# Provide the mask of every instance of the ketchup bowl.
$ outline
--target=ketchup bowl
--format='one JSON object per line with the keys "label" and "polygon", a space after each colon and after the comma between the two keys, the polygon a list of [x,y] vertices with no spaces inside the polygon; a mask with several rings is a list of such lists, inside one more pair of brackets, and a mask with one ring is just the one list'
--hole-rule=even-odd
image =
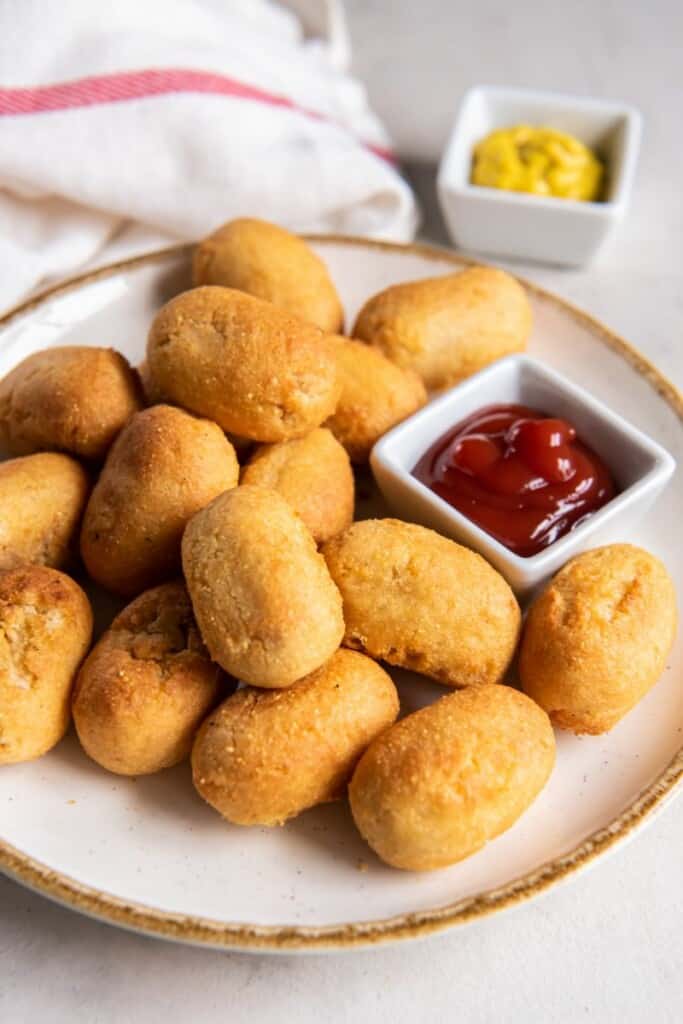
{"label": "ketchup bowl", "polygon": [[440,395],[386,435],[374,447],[370,459],[374,477],[388,504],[401,516],[430,527],[481,553],[506,579],[521,597],[547,580],[574,555],[602,543],[628,539],[629,533],[657,498],[674,472],[676,462],[666,450],[578,385],[527,355],[510,355]]}

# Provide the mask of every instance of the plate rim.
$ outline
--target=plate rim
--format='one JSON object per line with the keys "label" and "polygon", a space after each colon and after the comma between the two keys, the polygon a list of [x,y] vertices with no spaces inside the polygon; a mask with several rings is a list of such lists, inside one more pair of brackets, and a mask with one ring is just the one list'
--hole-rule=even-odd
{"label": "plate rim", "polygon": [[[668,765],[612,822],[589,835],[570,851],[501,886],[431,910],[412,912],[372,921],[320,926],[257,926],[240,922],[230,923],[194,915],[177,914],[119,898],[82,883],[40,862],[0,838],[0,871],[29,888],[81,913],[128,929],[176,941],[213,948],[267,952],[346,950],[417,938],[480,919],[533,898],[594,863],[602,855],[630,837],[680,791],[683,780],[683,743]],[[683,397],[677,387],[640,352],[597,319],[557,295],[514,274],[531,294],[558,307],[631,365],[683,421]],[[108,264],[69,278],[43,290],[0,315],[0,332],[19,316],[29,313],[49,299],[99,279],[190,252],[192,245],[183,243]],[[350,235],[328,234],[306,234],[302,237],[317,244],[343,245],[411,254],[436,262],[447,262],[459,267],[482,263],[445,248],[423,243],[395,243]]]}

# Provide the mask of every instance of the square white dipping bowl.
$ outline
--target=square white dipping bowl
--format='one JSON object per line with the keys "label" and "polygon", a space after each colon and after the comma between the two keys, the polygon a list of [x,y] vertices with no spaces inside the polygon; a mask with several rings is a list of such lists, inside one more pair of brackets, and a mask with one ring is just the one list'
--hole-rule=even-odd
{"label": "square white dipping bowl", "polygon": [[[527,355],[515,355],[504,358],[447,391],[384,436],[371,452],[371,464],[375,479],[389,505],[403,518],[432,528],[481,553],[505,578],[521,597],[540,585],[575,555],[588,548],[624,538],[628,530],[645,514],[675,471],[675,461],[667,451],[583,389]],[[606,463],[612,471],[619,494],[582,524],[535,556],[519,557],[411,475],[418,460],[436,441],[469,415],[487,405],[515,403],[535,407],[572,423],[578,434]]]}
{"label": "square white dipping bowl", "polygon": [[[631,198],[641,134],[641,116],[634,108],[610,102],[546,92],[479,85],[465,93],[438,172],[438,195],[450,235],[458,247],[477,252],[573,266],[586,264],[625,213]],[[492,131],[521,123],[548,126],[574,135],[603,158],[608,172],[605,201],[588,202],[541,196],[473,185],[470,179],[474,146]]]}

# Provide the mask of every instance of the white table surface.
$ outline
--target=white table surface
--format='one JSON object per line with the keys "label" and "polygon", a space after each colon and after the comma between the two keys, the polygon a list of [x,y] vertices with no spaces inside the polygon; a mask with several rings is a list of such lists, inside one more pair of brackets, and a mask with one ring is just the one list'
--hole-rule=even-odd
{"label": "white table surface", "polygon": [[[7,1024],[77,1022],[224,1022],[389,1021],[393,1022],[568,1022],[680,1022],[683,1018],[683,798],[665,810],[643,834],[588,872],[532,903],[477,924],[418,943],[362,953],[313,957],[231,955],[180,947],[127,933],[84,919],[0,878],[0,1020]],[[390,125],[425,204],[424,237],[446,240],[433,197],[433,165],[445,140],[459,95],[470,83],[487,82],[552,88],[625,100],[636,104],[645,116],[645,138],[634,205],[618,236],[589,271],[560,271],[520,265],[519,272],[584,306],[642,349],[679,387],[683,382],[683,157],[681,109],[683,105],[683,7],[678,0],[546,0],[477,0],[472,4],[450,0],[349,0],[348,6],[357,71],[368,83],[373,103]]]}

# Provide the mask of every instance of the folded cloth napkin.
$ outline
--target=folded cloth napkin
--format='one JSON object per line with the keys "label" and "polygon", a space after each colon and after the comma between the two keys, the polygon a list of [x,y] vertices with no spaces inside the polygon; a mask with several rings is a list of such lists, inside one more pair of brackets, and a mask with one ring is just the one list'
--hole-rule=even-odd
{"label": "folded cloth napkin", "polygon": [[[46,279],[179,240],[196,239],[237,214],[259,216],[302,231],[333,231],[402,240],[411,238],[417,224],[413,194],[396,169],[385,130],[370,111],[362,88],[344,69],[347,53],[342,10],[336,0],[298,0],[287,5],[258,0],[122,0],[101,6],[86,0],[22,0],[21,4],[0,4],[0,309],[12,305]],[[328,34],[310,39],[304,30],[317,20]]]}

